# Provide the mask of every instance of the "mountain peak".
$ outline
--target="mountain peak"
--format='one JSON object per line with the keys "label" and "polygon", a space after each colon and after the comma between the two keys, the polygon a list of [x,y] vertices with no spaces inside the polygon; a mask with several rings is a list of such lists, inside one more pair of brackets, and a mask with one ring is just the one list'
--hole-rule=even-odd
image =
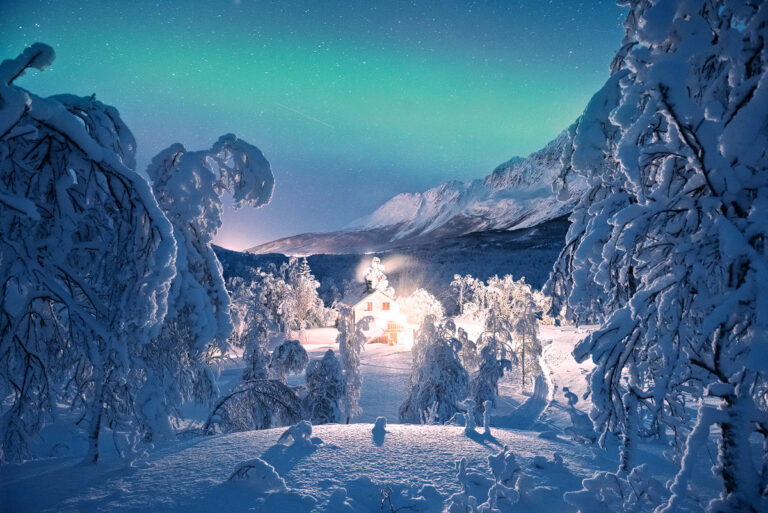
{"label": "mountain peak", "polygon": [[357,253],[362,251],[381,250],[396,244],[417,243],[447,236],[458,236],[480,231],[522,229],[568,214],[586,189],[586,182],[579,176],[571,177],[564,199],[559,198],[553,187],[562,169],[561,158],[565,149],[571,142],[567,131],[563,131],[542,149],[524,158],[514,157],[497,167],[487,177],[466,182],[449,181],[422,192],[397,194],[370,214],[349,224],[343,231],[326,234],[307,234],[281,239],[248,250],[258,253],[277,251],[287,254],[338,253]]}

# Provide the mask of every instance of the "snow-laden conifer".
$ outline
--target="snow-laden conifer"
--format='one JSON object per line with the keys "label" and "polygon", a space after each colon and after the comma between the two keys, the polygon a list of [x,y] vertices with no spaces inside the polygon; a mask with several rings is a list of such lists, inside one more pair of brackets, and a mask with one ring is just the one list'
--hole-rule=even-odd
{"label": "snow-laden conifer", "polygon": [[476,416],[482,411],[479,406],[488,402],[495,408],[498,394],[498,382],[503,376],[505,371],[510,370],[512,366],[511,362],[506,359],[497,359],[498,351],[496,347],[495,339],[489,338],[484,344],[481,350],[479,370],[472,376],[470,383],[470,396],[479,407],[471,413]]}
{"label": "snow-laden conifer", "polygon": [[307,391],[303,401],[305,416],[315,425],[327,423],[337,423],[343,420],[343,401],[345,393],[345,384],[341,366],[333,351],[329,349],[322,358],[310,361],[306,371],[306,383]]}
{"label": "snow-laden conifer", "polygon": [[349,423],[352,417],[360,413],[359,401],[362,388],[362,377],[360,369],[360,352],[364,349],[367,339],[364,332],[368,327],[368,318],[363,319],[353,322],[353,313],[351,308],[340,305],[338,327],[339,333],[336,340],[339,347],[339,355],[344,376],[345,388],[344,402],[345,422]]}
{"label": "snow-laden conifer", "polygon": [[469,390],[469,377],[459,358],[460,343],[454,336],[454,330],[443,326],[435,326],[435,317],[427,316],[417,333],[413,354],[411,388],[406,399],[399,409],[400,422],[419,423],[425,411],[432,409],[438,423],[442,423],[450,419],[461,407],[460,403],[467,397]]}

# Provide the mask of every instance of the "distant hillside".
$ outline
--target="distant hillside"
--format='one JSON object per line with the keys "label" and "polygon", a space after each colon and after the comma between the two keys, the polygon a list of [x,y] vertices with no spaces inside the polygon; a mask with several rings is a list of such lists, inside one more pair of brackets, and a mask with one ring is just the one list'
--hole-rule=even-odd
{"label": "distant hillside", "polygon": [[[566,217],[561,217],[530,228],[480,232],[454,237],[448,237],[402,248],[398,250],[373,254],[317,254],[307,258],[312,271],[321,283],[320,294],[328,304],[342,294],[349,282],[360,282],[363,271],[374,255],[380,256],[387,270],[388,277],[398,296],[410,294],[415,288],[426,288],[439,297],[449,311],[453,306],[450,294],[450,284],[454,274],[470,274],[484,280],[493,275],[511,274],[517,278],[524,276],[529,283],[539,289],[546,281],[559,252],[563,246],[569,223]],[[225,277],[246,275],[258,267],[266,268],[271,264],[279,265],[289,258],[281,254],[258,254],[231,251],[216,247],[216,253],[222,264]]]}
{"label": "distant hillside", "polygon": [[406,193],[397,195],[369,215],[354,222],[342,231],[327,233],[310,233],[284,238],[248,249],[253,253],[279,253],[290,255],[333,254],[392,251],[437,240],[446,237],[455,237],[472,233],[527,228],[568,214],[586,189],[586,185],[579,176],[574,176],[568,184],[567,193],[560,198],[554,191],[553,186],[561,171],[561,155],[570,142],[567,132],[563,132],[543,149],[524,158],[516,157],[499,166],[486,178],[465,182],[451,181],[421,193]]}

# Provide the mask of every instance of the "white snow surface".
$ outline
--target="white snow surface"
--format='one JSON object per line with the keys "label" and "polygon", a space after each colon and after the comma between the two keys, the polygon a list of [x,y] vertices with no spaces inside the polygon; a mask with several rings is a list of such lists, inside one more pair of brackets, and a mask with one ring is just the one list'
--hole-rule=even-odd
{"label": "white snow surface", "polygon": [[[0,469],[0,510],[17,512],[134,511],[297,511],[379,511],[383,491],[390,494],[393,507],[409,506],[415,511],[443,511],[443,501],[459,489],[455,463],[466,457],[480,498],[491,485],[487,456],[498,453],[506,445],[513,451],[527,476],[530,493],[522,493],[516,511],[574,510],[560,499],[564,491],[580,489],[581,480],[598,470],[612,470],[616,456],[571,440],[567,433],[570,422],[567,401],[561,392],[564,385],[581,397],[585,389],[584,375],[592,364],[576,364],[570,354],[575,343],[589,331],[570,327],[542,327],[544,365],[551,373],[536,395],[520,394],[516,380],[505,378],[501,384],[501,399],[493,417],[491,435],[465,435],[462,426],[397,424],[397,409],[405,396],[410,375],[410,349],[369,343],[361,354],[362,412],[350,425],[331,424],[312,426],[311,444],[282,445],[276,443],[285,428],[211,436],[194,436],[157,446],[147,458],[130,467],[117,458],[106,458],[97,465],[79,465],[79,455],[51,458]],[[227,480],[241,464],[259,458],[273,467],[289,488],[267,492],[248,479]],[[307,330],[301,337],[312,359],[333,345],[335,329]],[[373,423],[379,415],[388,418],[383,440],[372,433]],[[556,453],[563,457],[564,467],[542,465],[542,457],[552,461]],[[589,403],[581,399],[576,407],[589,408]]]}

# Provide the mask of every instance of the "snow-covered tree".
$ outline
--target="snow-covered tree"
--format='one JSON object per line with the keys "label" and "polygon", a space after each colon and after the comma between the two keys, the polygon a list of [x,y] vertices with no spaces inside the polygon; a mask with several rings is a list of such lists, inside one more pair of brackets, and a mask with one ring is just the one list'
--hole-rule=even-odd
{"label": "snow-covered tree", "polygon": [[[567,265],[573,272],[573,283],[566,289],[568,305],[575,316],[605,318],[604,325],[576,347],[574,355],[580,360],[591,357],[597,365],[590,376],[594,424],[604,434],[617,430],[622,436],[622,456],[618,475],[625,479],[637,462],[635,446],[640,438],[672,432],[678,453],[684,450],[669,502],[661,511],[682,511],[695,507],[690,476],[715,424],[719,429],[717,472],[722,482],[722,494],[707,507],[712,511],[758,511],[768,509],[768,457],[755,465],[750,437],[768,444],[765,345],[768,272],[765,213],[768,202],[768,124],[768,69],[765,36],[768,8],[764,2],[726,0],[715,4],[706,0],[680,2],[639,0],[629,3],[625,42],[616,59],[610,80],[593,99],[575,130],[574,151],[570,160],[573,171],[585,173],[595,187],[579,208],[581,236],[573,237]],[[686,411],[692,405],[698,412],[692,432]]]}
{"label": "snow-covered tree", "polygon": [[270,318],[276,322],[279,329],[289,337],[295,332],[300,332],[306,328],[324,326],[330,322],[336,314],[332,309],[326,308],[318,293],[319,283],[312,274],[311,270],[306,260],[293,257],[278,267],[273,264],[259,270],[259,284],[261,291],[261,300],[268,312]]}
{"label": "snow-covered tree", "polygon": [[385,273],[385,269],[379,257],[373,257],[370,265],[364,272],[363,276],[367,292],[379,290],[390,296],[394,296],[394,289],[388,285],[389,283]]}
{"label": "snow-covered tree", "polygon": [[555,325],[555,319],[563,320],[559,311],[552,316],[552,306],[553,304],[552,297],[539,290],[531,288],[531,291],[535,305],[535,308],[540,317],[540,323],[547,325]]}
{"label": "snow-covered tree", "polygon": [[203,427],[203,431],[208,433],[247,431],[257,429],[265,429],[294,424],[302,418],[302,404],[294,390],[278,380],[262,379],[248,379],[240,382],[229,392],[217,400]]}
{"label": "snow-covered tree", "polygon": [[480,350],[488,344],[492,344],[498,358],[505,359],[513,358],[516,364],[519,363],[514,347],[513,327],[512,322],[508,314],[498,313],[494,307],[484,312],[484,330],[478,339],[477,346]]}
{"label": "snow-covered tree", "polygon": [[228,133],[222,137],[207,151],[188,151],[180,144],[175,144],[160,152],[152,161],[147,170],[158,202],[173,226],[177,247],[176,265],[177,273],[171,288],[168,313],[161,333],[145,348],[148,363],[147,380],[165,384],[166,392],[161,399],[147,386],[147,396],[139,399],[149,421],[148,428],[160,433],[169,429],[162,421],[184,401],[193,400],[213,402],[216,390],[206,358],[213,350],[223,354],[228,350],[232,326],[230,315],[230,300],[225,285],[220,264],[211,246],[213,238],[221,224],[222,194],[227,191],[233,194],[235,208],[245,205],[256,207],[266,204],[271,197],[274,179],[269,163],[258,149]]}
{"label": "snow-covered tree", "polygon": [[262,272],[260,284],[261,288],[261,300],[267,309],[269,313],[270,318],[274,319],[277,324],[280,332],[285,332],[287,328],[287,316],[284,308],[288,300],[290,292],[286,274],[288,264],[283,264],[278,268],[274,264],[270,264]]}
{"label": "snow-covered tree", "polygon": [[282,305],[283,317],[286,328],[286,333],[293,331],[301,331],[307,328],[326,325],[334,312],[324,306],[323,301],[319,296],[317,290],[321,285],[312,274],[306,258],[299,259],[292,257],[283,272],[286,276],[287,285],[286,294]]}
{"label": "snow-covered tree", "polygon": [[345,389],[344,404],[345,420],[348,424],[352,417],[360,413],[359,400],[362,387],[362,376],[360,372],[360,352],[364,349],[367,339],[364,332],[368,327],[368,318],[352,323],[352,317],[353,313],[351,308],[344,306],[340,306],[338,327],[339,333],[336,340],[339,347],[339,355],[344,375]]}
{"label": "snow-covered tree", "polygon": [[427,290],[419,288],[405,298],[398,298],[398,302],[401,306],[401,310],[406,316],[409,322],[421,325],[426,317],[431,315],[438,321],[442,320],[445,314],[443,307],[439,300],[429,292]]}
{"label": "snow-covered tree", "polygon": [[511,369],[512,363],[506,359],[498,359],[497,355],[498,353],[495,340],[490,337],[480,350],[480,363],[477,372],[473,374],[470,383],[470,396],[474,401],[478,408],[472,413],[475,416],[479,415],[482,411],[480,407],[488,401],[494,408],[496,405],[496,399],[498,395],[498,382],[503,377],[504,372]]}
{"label": "snow-covered tree", "polygon": [[525,387],[528,376],[532,371],[534,375],[540,372],[538,358],[541,352],[541,345],[538,338],[539,322],[542,312],[536,302],[534,291],[523,279],[515,280],[510,274],[501,278],[497,276],[490,277],[486,284],[479,282],[475,284],[476,289],[473,297],[475,316],[483,321],[485,326],[484,341],[494,340],[500,359],[509,359],[513,353],[514,359],[520,364],[522,377],[521,387]]}
{"label": "snow-covered tree", "polygon": [[[240,382],[235,385],[231,391],[218,398],[202,430],[207,433],[243,431],[283,426],[297,422],[303,415],[303,405],[295,390],[286,384],[287,375],[302,372],[307,365],[309,355],[297,340],[288,340],[275,348],[271,355],[266,351],[266,344],[274,325],[266,307],[260,300],[259,286],[256,281],[249,282],[236,278],[229,281],[233,288],[232,319],[236,321],[231,343],[237,347],[245,347],[244,358],[247,364]],[[254,322],[253,332],[243,325],[249,318]],[[265,274],[258,270],[257,275],[263,278]]]}
{"label": "snow-covered tree", "polygon": [[307,391],[302,401],[306,417],[315,425],[326,423],[339,423],[343,418],[343,402],[346,390],[341,366],[333,351],[329,349],[321,359],[315,359],[310,362],[306,371],[306,381]]}
{"label": "snow-covered tree", "polygon": [[478,289],[478,279],[468,274],[463,276],[458,274],[455,274],[450,285],[455,295],[457,304],[459,311],[459,315],[463,315],[465,312],[465,304],[471,301],[471,297],[473,292]]}
{"label": "snow-covered tree", "polygon": [[[231,299],[230,313],[233,329],[229,345],[243,350],[243,359],[246,363],[246,369],[244,373],[244,379],[266,379],[268,375],[268,367],[270,355],[267,350],[270,333],[277,331],[276,321],[272,318],[269,311],[262,300],[263,292],[260,280],[238,277],[233,277],[227,280],[227,288]],[[259,269],[255,275],[260,276],[263,274]]]}
{"label": "snow-covered tree", "polygon": [[442,423],[450,419],[457,411],[461,410],[461,402],[467,397],[469,390],[469,377],[459,358],[460,343],[453,335],[451,327],[435,326],[435,318],[430,315],[424,321],[417,333],[413,354],[411,388],[406,399],[399,409],[400,422],[419,423],[425,411],[432,407],[437,422]]}
{"label": "snow-covered tree", "polygon": [[512,326],[514,337],[514,342],[513,346],[519,360],[521,369],[521,388],[525,390],[527,373],[536,376],[542,373],[539,362],[542,351],[541,343],[538,337],[539,331],[539,318],[541,314],[532,292],[532,288],[521,279],[513,290],[512,301]]}
{"label": "snow-covered tree", "polygon": [[462,364],[467,371],[471,373],[477,369],[480,363],[480,357],[477,344],[470,339],[466,331],[462,328],[457,328],[457,338],[461,344],[460,357]]}
{"label": "snow-covered tree", "polygon": [[55,59],[52,48],[37,42],[15,58],[0,63],[0,275],[0,394],[3,398],[0,461],[5,462],[27,458],[29,442],[62,403],[77,413],[85,423],[89,445],[86,461],[95,462],[99,455],[99,434],[109,427],[119,452],[128,456],[142,437],[143,414],[135,408],[136,399],[148,385],[144,371],[148,363],[144,349],[158,333],[167,311],[169,289],[175,272],[175,250],[171,225],[160,210],[146,181],[134,171],[135,140],[115,109],[93,99],[64,95],[41,98],[15,86],[13,82],[30,68],[44,69]]}
{"label": "snow-covered tree", "polygon": [[308,354],[304,348],[298,340],[287,340],[274,349],[271,356],[268,367],[270,378],[286,384],[286,379],[289,374],[298,374],[305,370],[308,363]]}
{"label": "snow-covered tree", "polygon": [[[573,210],[569,219],[571,223],[567,232],[565,244],[558,257],[543,292],[553,299],[547,315],[556,317],[562,314],[570,322],[577,324],[593,324],[601,322],[609,311],[625,304],[636,279],[631,272],[613,276],[608,291],[593,277],[608,275],[615,264],[624,258],[623,248],[614,247],[608,261],[604,261],[602,251],[607,239],[607,230],[603,229],[614,212],[628,204],[628,198],[621,185],[594,178],[589,180],[590,188]],[[581,126],[584,133],[593,135],[597,132],[607,139],[616,133],[611,124],[595,119],[600,108],[615,101],[619,86],[612,77],[599,93],[594,96],[577,123],[570,127],[571,139],[577,139],[576,132]],[[615,174],[616,166],[610,155],[600,154],[600,158],[594,158],[590,164],[594,170],[593,176]],[[572,148],[563,155],[563,183],[567,183],[568,175],[576,172],[571,162],[574,153]],[[592,147],[584,143],[579,150],[582,154]],[[574,145],[580,142],[575,140]]]}

